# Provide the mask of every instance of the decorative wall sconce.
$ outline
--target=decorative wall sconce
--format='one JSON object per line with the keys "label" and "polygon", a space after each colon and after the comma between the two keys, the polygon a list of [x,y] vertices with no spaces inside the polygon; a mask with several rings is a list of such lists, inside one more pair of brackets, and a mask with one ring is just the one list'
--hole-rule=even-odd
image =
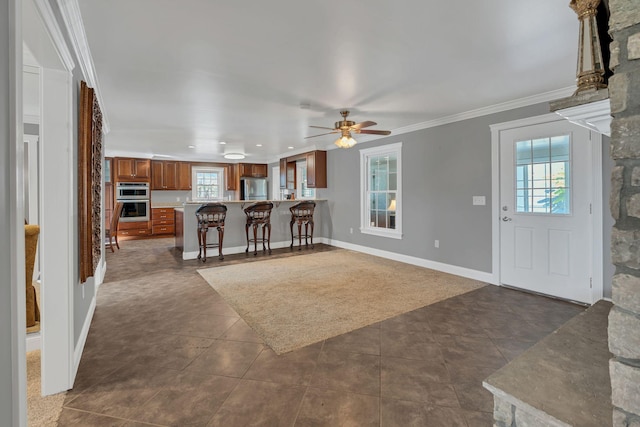
{"label": "decorative wall sconce", "polygon": [[580,23],[578,57],[576,77],[577,77],[577,89],[574,95],[586,91],[597,90],[607,88],[604,79],[605,72],[596,18],[597,10],[601,0],[571,0],[569,6],[576,12]]}

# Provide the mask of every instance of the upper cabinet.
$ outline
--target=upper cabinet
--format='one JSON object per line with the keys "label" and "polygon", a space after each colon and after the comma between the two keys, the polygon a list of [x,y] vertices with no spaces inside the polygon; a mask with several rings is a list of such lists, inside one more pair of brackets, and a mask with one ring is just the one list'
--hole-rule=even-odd
{"label": "upper cabinet", "polygon": [[282,189],[286,189],[287,187],[287,158],[283,158],[279,160],[279,164],[280,184],[280,188]]}
{"label": "upper cabinet", "polygon": [[178,162],[177,169],[177,190],[192,190],[192,178],[191,163],[187,162]]}
{"label": "upper cabinet", "polygon": [[174,161],[154,161],[151,162],[151,190],[175,190],[179,187],[177,185],[178,171],[178,162]]}
{"label": "upper cabinet", "polygon": [[295,190],[297,181],[297,168],[296,161],[287,161],[286,166],[286,189],[291,190]]}
{"label": "upper cabinet", "polygon": [[116,181],[121,182],[150,182],[151,161],[148,159],[122,158],[115,158],[115,173]]}
{"label": "upper cabinet", "polygon": [[238,165],[233,164],[229,164],[224,167],[225,172],[225,176],[226,190],[229,191],[233,191],[237,190],[238,172]]}
{"label": "upper cabinet", "polygon": [[255,164],[242,163],[238,164],[240,177],[253,177],[260,178],[267,177],[268,165],[266,164]]}
{"label": "upper cabinet", "polygon": [[306,162],[306,176],[308,188],[327,188],[327,160],[326,151],[316,150],[286,158],[280,159],[280,188],[285,189],[292,190],[296,189],[297,161]]}
{"label": "upper cabinet", "polygon": [[326,168],[327,164],[326,157],[326,151],[321,151],[317,150],[312,152],[306,153],[307,183],[307,188],[327,188],[327,175]]}

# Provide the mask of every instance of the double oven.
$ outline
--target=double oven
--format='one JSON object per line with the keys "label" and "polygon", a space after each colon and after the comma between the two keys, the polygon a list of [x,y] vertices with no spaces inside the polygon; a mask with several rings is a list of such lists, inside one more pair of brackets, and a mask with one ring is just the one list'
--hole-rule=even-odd
{"label": "double oven", "polygon": [[148,183],[119,182],[116,186],[116,200],[123,203],[123,210],[120,218],[120,222],[141,222],[150,220],[150,188]]}

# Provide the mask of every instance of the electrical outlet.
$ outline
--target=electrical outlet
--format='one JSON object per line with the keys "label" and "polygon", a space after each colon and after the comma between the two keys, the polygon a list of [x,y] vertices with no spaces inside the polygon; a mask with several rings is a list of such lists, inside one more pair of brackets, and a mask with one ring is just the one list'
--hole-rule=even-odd
{"label": "electrical outlet", "polygon": [[180,199],[182,198],[178,197],[175,199],[179,202],[182,200]]}
{"label": "electrical outlet", "polygon": [[479,206],[483,206],[486,205],[486,197],[484,196],[473,196],[472,201],[473,205]]}
{"label": "electrical outlet", "polygon": [[434,242],[434,246],[435,248],[439,248],[439,240],[435,240]]}

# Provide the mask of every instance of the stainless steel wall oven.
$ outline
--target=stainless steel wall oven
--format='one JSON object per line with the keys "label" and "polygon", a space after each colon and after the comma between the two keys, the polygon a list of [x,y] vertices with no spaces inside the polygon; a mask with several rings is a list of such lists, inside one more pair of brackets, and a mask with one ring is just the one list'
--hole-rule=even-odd
{"label": "stainless steel wall oven", "polygon": [[150,220],[150,191],[148,183],[132,183],[122,182],[117,184],[116,189],[116,200],[123,203],[123,210],[120,219],[121,222],[141,222]]}

